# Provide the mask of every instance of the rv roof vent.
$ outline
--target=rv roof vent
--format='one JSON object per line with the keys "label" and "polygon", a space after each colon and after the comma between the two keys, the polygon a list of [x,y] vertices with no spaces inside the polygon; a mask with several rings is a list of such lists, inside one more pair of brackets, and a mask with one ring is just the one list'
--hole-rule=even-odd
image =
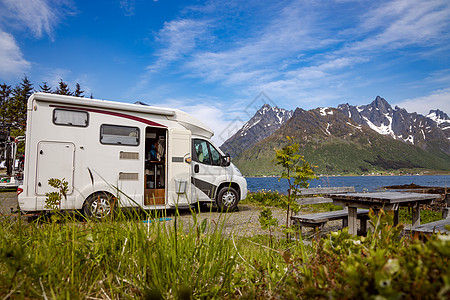
{"label": "rv roof vent", "polygon": [[140,101],[136,101],[134,104],[146,106],[150,106],[149,105]]}

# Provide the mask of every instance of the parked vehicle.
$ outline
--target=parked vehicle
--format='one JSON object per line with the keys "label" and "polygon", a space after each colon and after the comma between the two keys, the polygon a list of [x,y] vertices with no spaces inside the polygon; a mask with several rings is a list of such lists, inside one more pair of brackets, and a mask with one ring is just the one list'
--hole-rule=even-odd
{"label": "parked vehicle", "polygon": [[0,162],[0,169],[5,169],[6,174],[0,175],[0,190],[14,190],[18,188],[22,184],[24,161],[23,155],[18,155],[18,143],[25,141],[25,136],[12,137],[8,135],[2,139],[2,144],[4,153],[2,156],[6,159]]}
{"label": "parked vehicle", "polygon": [[68,183],[67,195],[59,204],[61,209],[82,209],[86,215],[100,218],[111,213],[116,203],[122,207],[140,207],[146,209],[160,209],[189,206],[198,202],[213,202],[224,210],[236,208],[239,201],[247,196],[247,183],[237,168],[230,162],[230,158],[211,142],[213,131],[191,115],[176,109],[163,108],[42,93],[35,93],[29,98],[28,103],[24,174],[23,186],[19,187],[19,205],[22,211],[45,211],[46,193],[56,191],[48,182],[50,178],[63,179]]}

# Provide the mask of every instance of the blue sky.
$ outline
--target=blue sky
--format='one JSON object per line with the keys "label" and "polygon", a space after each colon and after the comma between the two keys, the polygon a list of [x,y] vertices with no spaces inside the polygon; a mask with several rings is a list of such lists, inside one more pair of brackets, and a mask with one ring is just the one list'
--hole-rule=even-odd
{"label": "blue sky", "polygon": [[306,109],[349,103],[355,105],[369,104],[378,95],[407,110],[427,114],[429,110],[438,108],[450,114],[450,0],[405,0],[383,1],[347,0],[323,1],[236,1],[98,0],[94,1],[48,0],[0,0],[0,82],[16,85],[25,73],[36,86],[46,80],[53,88],[61,78],[73,88],[79,82],[88,96],[92,93],[96,98],[127,102],[141,101],[154,105],[178,108],[193,114],[216,131],[215,141],[219,144],[246,121],[265,102],[287,109],[299,107]]}

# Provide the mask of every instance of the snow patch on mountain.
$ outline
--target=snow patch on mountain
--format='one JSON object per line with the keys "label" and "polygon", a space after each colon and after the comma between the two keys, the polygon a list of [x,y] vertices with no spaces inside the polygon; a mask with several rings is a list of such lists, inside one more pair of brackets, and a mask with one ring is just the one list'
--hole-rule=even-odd
{"label": "snow patch on mountain", "polygon": [[333,115],[333,111],[328,107],[322,107],[324,108],[319,108],[320,112],[320,115],[323,116],[329,115]]}

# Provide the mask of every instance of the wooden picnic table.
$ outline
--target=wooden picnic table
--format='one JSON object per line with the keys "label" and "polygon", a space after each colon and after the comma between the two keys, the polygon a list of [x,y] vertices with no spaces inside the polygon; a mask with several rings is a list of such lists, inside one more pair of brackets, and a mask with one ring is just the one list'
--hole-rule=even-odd
{"label": "wooden picnic table", "polygon": [[360,208],[370,209],[371,207],[375,212],[381,209],[388,210],[394,209],[394,224],[398,225],[398,210],[400,206],[412,207],[412,227],[420,225],[420,204],[431,204],[441,195],[431,194],[400,192],[372,192],[370,193],[357,193],[335,194],[330,194],[329,196],[333,201],[334,204],[339,206],[348,207],[348,220],[349,234],[357,234],[357,209]]}

